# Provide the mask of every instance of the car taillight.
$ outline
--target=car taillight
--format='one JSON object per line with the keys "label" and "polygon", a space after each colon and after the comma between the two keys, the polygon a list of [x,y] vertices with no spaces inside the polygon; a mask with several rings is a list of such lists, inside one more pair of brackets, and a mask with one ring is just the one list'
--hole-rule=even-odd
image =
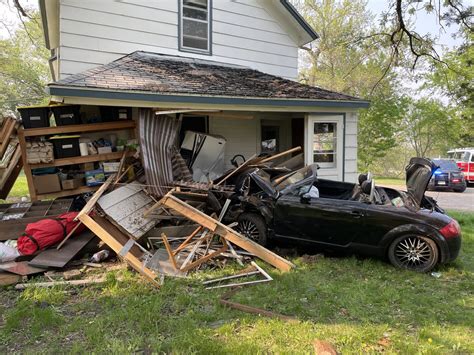
{"label": "car taillight", "polygon": [[459,224],[456,220],[452,219],[452,221],[440,230],[440,233],[447,239],[458,237],[461,233],[460,225]]}

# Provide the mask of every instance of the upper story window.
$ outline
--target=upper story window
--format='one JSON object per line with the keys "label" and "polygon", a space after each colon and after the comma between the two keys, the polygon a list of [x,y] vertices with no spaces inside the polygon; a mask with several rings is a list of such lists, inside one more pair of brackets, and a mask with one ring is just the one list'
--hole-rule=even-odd
{"label": "upper story window", "polygon": [[179,49],[183,51],[188,51],[205,54],[211,54],[211,0],[179,0],[180,8],[180,14]]}

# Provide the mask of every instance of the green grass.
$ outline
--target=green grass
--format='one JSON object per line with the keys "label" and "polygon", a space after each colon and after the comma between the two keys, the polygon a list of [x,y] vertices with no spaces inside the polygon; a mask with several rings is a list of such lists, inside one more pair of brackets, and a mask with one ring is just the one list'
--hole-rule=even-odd
{"label": "green grass", "polygon": [[[29,195],[28,185],[27,182],[26,177],[22,172],[18,177],[9,194],[7,198],[7,200],[14,198],[18,198]],[[5,201],[1,199],[0,198],[0,203]]]}
{"label": "green grass", "polygon": [[203,278],[219,276],[224,271],[195,274],[192,279],[166,279],[163,287],[157,291],[135,274],[122,270],[120,282],[112,272],[105,285],[96,285],[85,288],[30,289],[21,293],[8,289],[0,292],[0,353],[14,352],[33,353],[130,353],[134,352],[157,353],[304,353],[311,352],[314,338],[332,342],[340,353],[370,352],[438,354],[455,353],[474,353],[474,276],[474,214],[452,212],[453,216],[459,220],[463,229],[463,244],[460,256],[454,263],[439,267],[440,277],[397,270],[381,260],[353,258],[317,258],[314,263],[304,263],[300,257],[293,260],[299,267],[288,273],[280,273],[261,263],[272,275],[274,282],[247,287],[239,291],[231,300],[298,317],[298,321],[290,323],[226,309],[217,302],[225,290],[204,290],[200,283]]}
{"label": "green grass", "polygon": [[396,178],[378,177],[374,177],[375,181],[377,185],[386,185],[401,186],[405,186],[405,180],[401,178],[400,179]]}

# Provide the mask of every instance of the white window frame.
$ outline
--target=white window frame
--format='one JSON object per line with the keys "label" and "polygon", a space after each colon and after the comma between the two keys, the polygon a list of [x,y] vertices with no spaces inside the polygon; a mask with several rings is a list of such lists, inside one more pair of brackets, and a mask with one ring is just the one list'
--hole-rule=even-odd
{"label": "white window frame", "polygon": [[[184,0],[178,0],[179,4],[179,34],[178,38],[179,44],[179,50],[185,52],[189,52],[207,55],[212,55],[212,0],[207,0],[207,10],[204,10],[200,8],[188,5],[184,5]],[[184,37],[192,38],[194,36],[184,35],[184,20],[198,22],[207,24],[207,49],[201,49],[192,47],[188,47],[184,45]],[[184,8],[188,8],[199,11],[206,11],[207,13],[207,20],[202,20],[190,18],[184,16]],[[205,38],[195,36],[196,38],[203,39]]]}
{"label": "white window frame", "polygon": [[314,123],[336,123],[336,160],[335,164],[329,163],[317,163],[321,167],[318,171],[318,177],[333,179],[342,181],[343,179],[344,139],[344,116],[342,115],[308,115],[305,120],[305,160],[306,164],[313,164],[314,162],[313,150],[314,144],[313,138],[314,132]]}

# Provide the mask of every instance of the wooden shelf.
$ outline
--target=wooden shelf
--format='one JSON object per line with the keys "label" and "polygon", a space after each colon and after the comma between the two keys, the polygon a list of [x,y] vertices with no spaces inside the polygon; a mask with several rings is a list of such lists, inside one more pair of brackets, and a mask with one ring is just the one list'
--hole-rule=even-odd
{"label": "wooden shelf", "polygon": [[90,186],[82,186],[76,189],[58,191],[58,192],[39,194],[36,195],[36,199],[49,199],[63,197],[75,195],[90,192],[92,192],[98,189],[101,185],[97,185],[99,186],[88,187]]}
{"label": "wooden shelf", "polygon": [[79,133],[94,132],[114,130],[118,130],[135,129],[135,121],[131,120],[127,120],[125,121],[118,121],[88,124],[70,125],[51,127],[38,128],[22,129],[22,133],[24,137],[30,137],[47,135],[51,135],[71,133]]}
{"label": "wooden shelf", "polygon": [[[122,159],[123,154],[123,150],[118,152],[108,153],[102,154],[98,154],[85,156],[81,156],[66,158],[56,159],[51,163],[29,164],[29,167],[32,169],[63,166],[79,164],[93,162]],[[131,156],[136,152],[131,151],[127,153],[127,156]]]}

